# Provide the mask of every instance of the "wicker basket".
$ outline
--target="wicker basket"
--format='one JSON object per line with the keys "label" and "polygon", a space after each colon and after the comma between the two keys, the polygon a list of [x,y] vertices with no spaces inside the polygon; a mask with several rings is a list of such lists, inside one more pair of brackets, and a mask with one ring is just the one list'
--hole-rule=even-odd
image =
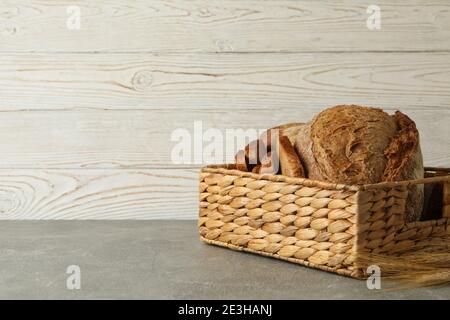
{"label": "wicker basket", "polygon": [[366,267],[358,262],[358,253],[400,254],[423,242],[450,234],[450,202],[444,202],[443,213],[439,219],[405,223],[403,216],[408,192],[407,185],[415,184],[444,183],[444,192],[449,192],[450,179],[449,170],[443,169],[426,168],[426,178],[412,181],[390,182],[366,185],[349,185],[329,183],[300,178],[291,178],[280,175],[262,175],[236,170],[234,165],[204,167],[200,174],[200,215],[198,223],[200,236],[202,241],[236,250],[247,251],[357,278],[364,278]]}

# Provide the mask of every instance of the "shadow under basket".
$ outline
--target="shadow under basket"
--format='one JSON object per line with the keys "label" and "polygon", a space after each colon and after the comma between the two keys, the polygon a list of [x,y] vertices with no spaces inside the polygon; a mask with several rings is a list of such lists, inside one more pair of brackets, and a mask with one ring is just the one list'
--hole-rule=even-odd
{"label": "shadow under basket", "polygon": [[[234,164],[203,167],[200,174],[200,208],[198,226],[201,240],[207,243],[258,254],[357,278],[366,278],[367,263],[360,260],[359,256],[370,254],[380,254],[396,256],[406,253],[446,237],[450,234],[450,169],[426,168],[425,179],[362,185],[349,185],[329,183],[301,178],[292,178],[280,175],[255,174],[236,170]],[[430,220],[405,223],[404,215],[408,192],[408,186],[414,184],[441,185],[443,200],[438,213]]]}

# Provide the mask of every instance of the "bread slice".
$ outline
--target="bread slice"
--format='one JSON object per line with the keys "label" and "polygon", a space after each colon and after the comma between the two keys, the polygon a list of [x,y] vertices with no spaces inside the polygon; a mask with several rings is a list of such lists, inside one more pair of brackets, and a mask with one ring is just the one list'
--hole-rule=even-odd
{"label": "bread slice", "polygon": [[246,158],[245,151],[243,150],[239,150],[237,154],[235,156],[236,169],[242,171],[248,172],[249,170],[248,159]]}
{"label": "bread slice", "polygon": [[278,148],[279,152],[279,157],[282,175],[293,177],[305,177],[304,169],[296,152],[288,137],[282,134],[279,138],[279,144]]}

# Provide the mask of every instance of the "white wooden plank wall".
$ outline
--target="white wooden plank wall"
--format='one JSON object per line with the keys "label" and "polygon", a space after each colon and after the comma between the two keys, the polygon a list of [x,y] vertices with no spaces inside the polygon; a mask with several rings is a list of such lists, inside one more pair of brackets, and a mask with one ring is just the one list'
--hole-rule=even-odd
{"label": "white wooden plank wall", "polygon": [[[264,128],[285,122],[306,121],[323,108],[344,102],[382,107],[390,112],[399,109],[412,116],[420,129],[425,162],[431,166],[450,166],[450,2],[444,0],[386,1],[332,1],[196,0],[84,1],[0,0],[0,219],[150,219],[173,218],[194,219],[197,214],[197,165],[174,165],[169,158],[174,143],[169,138],[175,128],[193,129],[194,121],[203,121],[204,128]],[[370,30],[366,27],[367,7],[373,3],[381,8],[381,30]],[[80,8],[80,31],[67,28],[68,9],[71,5]]]}

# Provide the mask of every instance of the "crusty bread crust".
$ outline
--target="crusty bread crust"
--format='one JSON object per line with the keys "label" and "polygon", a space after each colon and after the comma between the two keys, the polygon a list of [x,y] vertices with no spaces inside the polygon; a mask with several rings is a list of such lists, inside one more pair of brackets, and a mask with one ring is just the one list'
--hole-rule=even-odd
{"label": "crusty bread crust", "polygon": [[321,112],[313,121],[311,127],[312,150],[315,156],[319,170],[325,180],[330,181],[351,184],[363,184],[380,182],[387,160],[383,153],[396,131],[395,121],[386,113],[380,109],[363,107],[351,105],[352,106],[337,106]]}
{"label": "crusty bread crust", "polygon": [[[419,133],[414,122],[407,116],[398,110],[392,117],[395,121],[397,125],[397,134],[392,138],[389,146],[385,149],[384,154],[388,160],[383,174],[382,181],[393,181],[410,180],[423,178],[424,174],[422,153],[421,153],[419,141]],[[406,208],[406,221],[412,221],[416,219],[423,209],[423,185],[413,185],[408,187],[408,196]]]}
{"label": "crusty bread crust", "polygon": [[399,111],[397,111],[392,117],[396,123],[397,129],[397,134],[392,138],[388,147],[384,150],[384,154],[387,160],[382,179],[384,181],[395,181],[407,179],[411,176],[409,168],[410,167],[414,156],[419,145],[419,134],[413,121],[407,116]]}
{"label": "crusty bread crust", "polygon": [[[423,178],[423,162],[419,142],[419,134],[413,121],[399,111],[392,117],[380,109],[350,105],[343,105],[324,110],[311,121],[300,129],[297,136],[295,147],[305,168],[307,177],[311,179],[348,184],[368,184],[386,181],[396,181]],[[423,199],[423,186],[410,186],[409,191],[409,196],[404,219],[411,221],[418,219],[421,214]]]}

